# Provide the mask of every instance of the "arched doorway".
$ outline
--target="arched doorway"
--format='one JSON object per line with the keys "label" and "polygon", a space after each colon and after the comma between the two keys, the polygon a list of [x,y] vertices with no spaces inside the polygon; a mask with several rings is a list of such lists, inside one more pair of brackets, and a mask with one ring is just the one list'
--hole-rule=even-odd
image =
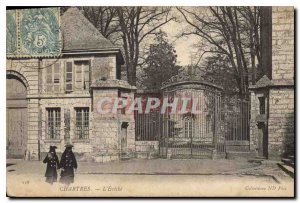
{"label": "arched doorway", "polygon": [[184,137],[187,138],[192,138],[194,135],[193,136],[194,132],[194,117],[193,119],[192,115],[188,115],[184,117]]}
{"label": "arched doorway", "polygon": [[6,119],[7,137],[6,135],[7,143],[6,147],[7,151],[7,158],[22,158],[24,157],[27,145],[27,98],[26,100],[27,93],[27,89],[25,85],[20,78],[14,75],[8,74],[6,78],[6,104],[7,108],[6,113]]}
{"label": "arched doorway", "polygon": [[[166,111],[162,122],[162,134],[160,142],[160,156],[167,158],[212,158],[216,150],[221,156],[225,157],[225,140],[219,132],[221,117],[221,96],[222,88],[216,85],[203,81],[184,81],[180,82],[174,82],[162,88],[162,93],[164,98],[170,98],[173,102],[177,97],[177,112]],[[184,109],[182,110],[184,98],[187,102]],[[184,111],[188,113],[183,114],[181,113]]]}

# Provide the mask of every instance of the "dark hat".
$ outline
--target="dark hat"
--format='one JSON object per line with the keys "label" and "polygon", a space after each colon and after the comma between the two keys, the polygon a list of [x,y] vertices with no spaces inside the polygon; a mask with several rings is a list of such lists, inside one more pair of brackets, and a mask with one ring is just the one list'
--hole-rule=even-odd
{"label": "dark hat", "polygon": [[49,152],[53,152],[54,153],[56,148],[58,147],[55,146],[50,146]]}

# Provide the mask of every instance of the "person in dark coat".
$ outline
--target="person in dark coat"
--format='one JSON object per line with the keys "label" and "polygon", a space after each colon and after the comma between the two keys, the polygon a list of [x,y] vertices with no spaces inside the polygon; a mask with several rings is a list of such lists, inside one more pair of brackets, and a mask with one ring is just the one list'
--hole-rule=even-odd
{"label": "person in dark coat", "polygon": [[56,149],[57,147],[55,146],[50,146],[50,149],[47,155],[43,161],[43,163],[47,163],[46,174],[45,172],[46,182],[53,184],[55,182],[57,182],[57,169],[59,164],[59,160],[56,154],[55,148]]}
{"label": "person in dark coat", "polygon": [[77,167],[77,162],[74,154],[72,151],[72,149],[73,145],[69,144],[65,146],[66,148],[62,155],[61,160],[59,165],[61,169],[61,175],[60,173],[61,179],[60,177],[60,182],[65,184],[68,185],[74,182],[74,168],[76,171]]}

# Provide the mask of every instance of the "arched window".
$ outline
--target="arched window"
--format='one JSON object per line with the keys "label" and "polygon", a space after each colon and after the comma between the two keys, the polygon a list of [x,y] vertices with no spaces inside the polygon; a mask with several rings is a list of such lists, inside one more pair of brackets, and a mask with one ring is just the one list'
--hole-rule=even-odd
{"label": "arched window", "polygon": [[184,117],[184,136],[187,138],[191,138],[193,136],[194,126],[194,118],[190,115],[186,115],[188,116]]}

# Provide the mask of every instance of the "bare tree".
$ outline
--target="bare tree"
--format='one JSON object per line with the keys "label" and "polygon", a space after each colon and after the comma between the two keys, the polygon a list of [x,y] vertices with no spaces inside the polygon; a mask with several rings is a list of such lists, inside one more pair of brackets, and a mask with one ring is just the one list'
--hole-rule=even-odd
{"label": "bare tree", "polygon": [[[231,67],[234,70],[240,94],[244,94],[248,93],[248,82],[249,62],[251,61],[252,68],[256,69],[257,63],[260,63],[260,54],[259,49],[260,45],[259,34],[259,13],[257,7],[210,7],[206,9],[200,8],[177,8],[184,18],[184,19],[188,24],[190,29],[183,31],[182,36],[187,35],[195,35],[200,37],[205,42],[202,44],[209,44],[208,49],[203,51],[206,52],[215,53],[225,55],[229,59]],[[253,80],[256,80],[254,75]]]}
{"label": "bare tree", "polygon": [[[103,36],[109,39],[114,43],[122,45],[124,53],[127,72],[127,77],[130,84],[136,85],[136,69],[138,65],[141,65],[141,50],[142,42],[146,40],[150,35],[154,35],[158,29],[173,19],[170,14],[171,8],[167,7],[78,7],[89,21],[100,31]],[[66,11],[68,7],[62,7],[61,10],[62,13]]]}
{"label": "bare tree", "polygon": [[[99,31],[102,35],[114,43],[121,39],[119,38],[120,27],[118,21],[118,17],[116,7],[99,7],[93,6],[89,7],[81,6],[77,6],[77,7],[84,15]],[[71,7],[60,7],[61,15],[69,9]]]}
{"label": "bare tree", "polygon": [[83,13],[88,20],[98,29],[103,36],[109,39],[113,42],[115,42],[118,40],[117,33],[121,31],[119,24],[117,12],[116,7],[82,7]]}
{"label": "bare tree", "polygon": [[132,85],[136,85],[136,69],[139,63],[140,55],[140,46],[143,41],[150,35],[155,34],[157,29],[164,25],[173,19],[170,15],[170,8],[166,7],[117,7],[117,11],[119,23],[121,31],[122,43],[124,48],[125,60],[127,68],[127,72],[128,82]]}

